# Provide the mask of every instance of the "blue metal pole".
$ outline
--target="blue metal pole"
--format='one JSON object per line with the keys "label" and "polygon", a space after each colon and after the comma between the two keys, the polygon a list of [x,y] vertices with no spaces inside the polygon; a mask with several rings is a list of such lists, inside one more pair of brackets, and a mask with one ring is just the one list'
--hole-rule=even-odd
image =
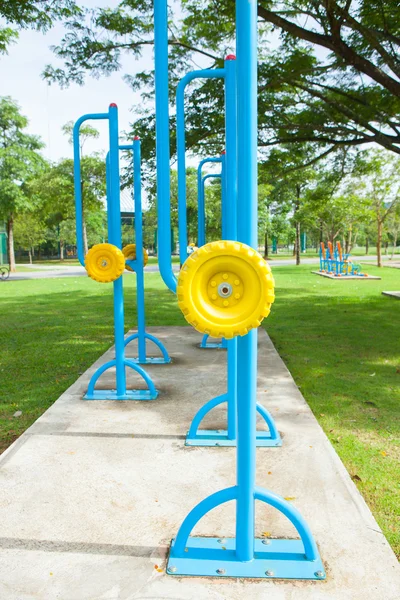
{"label": "blue metal pole", "polygon": [[109,119],[109,113],[91,113],[82,116],[75,122],[73,130],[73,144],[74,166],[74,190],[76,214],[76,227],[77,249],[77,253],[79,261],[84,267],[83,225],[82,202],[81,173],[80,138],[79,140],[80,127],[82,123],[88,120],[98,120]]}
{"label": "blue metal pole", "polygon": [[138,329],[138,356],[140,362],[145,362],[146,358],[145,323],[144,281],[143,235],[142,224],[142,209],[141,186],[141,143],[139,138],[135,136],[133,145],[134,151],[134,155],[133,159],[134,167],[134,192],[135,214],[135,229],[136,251],[136,261],[137,267],[136,271],[137,285],[137,307]]}
{"label": "blue metal pole", "polygon": [[[226,183],[225,200],[223,204],[223,222],[226,228],[227,238],[233,240],[237,240],[237,122],[236,81],[236,56],[230,55],[225,58],[225,137],[226,149],[223,163]],[[227,405],[227,433],[229,439],[236,440],[237,434],[237,339],[227,340],[227,392],[228,396]]]}
{"label": "blue metal pole", "polygon": [[186,194],[186,152],[185,129],[185,116],[184,95],[186,86],[195,79],[200,78],[212,79],[213,78],[223,78],[225,75],[225,69],[216,69],[212,70],[200,70],[189,73],[182,78],[178,85],[176,95],[176,120],[177,142],[177,163],[178,185],[178,214],[179,236],[180,262],[183,264],[187,257],[187,247],[188,243],[187,232],[187,217]]}
{"label": "blue metal pole", "polygon": [[[237,224],[238,240],[257,249],[257,21],[257,0],[236,0],[236,15],[237,33],[236,37],[237,59],[237,111],[238,155],[238,219]],[[257,380],[257,329],[237,339],[238,347],[237,390],[238,398],[237,457],[237,485],[236,554],[239,561],[251,561],[254,557],[255,516],[254,507],[254,499],[256,464],[256,402]]]}
{"label": "blue metal pole", "polygon": [[[109,169],[110,179],[109,183],[110,199],[111,222],[112,226],[109,232],[109,242],[121,249],[121,230],[120,207],[120,188],[119,165],[119,144],[118,121],[118,110],[116,104],[111,104],[109,108]],[[124,310],[123,287],[123,279],[120,277],[113,282],[114,290],[114,321],[115,343],[116,371],[116,380],[117,394],[120,395],[126,394],[126,377],[124,361]]]}
{"label": "blue metal pole", "polygon": [[169,125],[168,59],[168,13],[167,0],[154,0],[154,24],[155,82],[156,124],[156,170],[157,192],[158,236],[158,254],[160,273],[164,282],[171,291],[176,293],[177,281],[172,269],[171,248],[170,186],[170,148]]}
{"label": "blue metal pole", "polygon": [[199,163],[197,171],[197,178],[198,200],[198,238],[197,242],[199,247],[203,246],[206,242],[206,225],[205,206],[204,183],[202,179],[202,167],[207,163],[212,163],[221,162],[221,157],[205,158]]}
{"label": "blue metal pole", "polygon": [[231,239],[228,233],[227,224],[227,220],[228,208],[229,200],[227,196],[226,170],[226,156],[224,151],[221,155],[221,239],[226,240]]}

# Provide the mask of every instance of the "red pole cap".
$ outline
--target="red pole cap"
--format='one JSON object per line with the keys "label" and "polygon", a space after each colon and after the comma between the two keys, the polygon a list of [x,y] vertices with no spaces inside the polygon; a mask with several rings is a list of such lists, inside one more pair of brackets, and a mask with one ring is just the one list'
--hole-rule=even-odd
{"label": "red pole cap", "polygon": [[140,137],[139,136],[135,136],[134,139],[135,141],[140,140]]}
{"label": "red pole cap", "polygon": [[231,54],[227,55],[225,59],[226,61],[231,60],[236,60],[236,56],[234,54]]}
{"label": "red pole cap", "polygon": [[226,154],[226,150],[222,150],[224,151],[221,151],[221,155],[225,155]]}
{"label": "red pole cap", "polygon": [[112,107],[113,108],[117,108],[117,104],[116,103],[112,103],[108,106],[111,108]]}

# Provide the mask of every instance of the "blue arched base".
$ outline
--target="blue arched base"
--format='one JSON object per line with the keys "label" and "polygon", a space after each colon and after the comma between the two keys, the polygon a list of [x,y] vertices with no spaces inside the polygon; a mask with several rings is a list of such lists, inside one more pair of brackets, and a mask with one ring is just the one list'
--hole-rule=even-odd
{"label": "blue arched base", "polygon": [[275,508],[288,518],[299,534],[300,539],[275,539],[271,538],[255,539],[253,559],[245,562],[239,561],[237,557],[235,538],[190,537],[190,533],[203,516],[218,506],[228,501],[237,500],[239,488],[235,486],[217,492],[201,501],[187,516],[183,522],[176,537],[172,542],[167,568],[167,574],[179,576],[196,576],[249,578],[322,580],[326,578],[325,570],[309,526],[295,507],[281,497],[267,490],[257,487],[254,491],[254,501],[259,500]]}
{"label": "blue arched base", "polygon": [[[202,430],[198,428],[206,415],[214,408],[225,402],[229,402],[228,394],[223,394],[207,402],[196,414],[192,422],[186,438],[186,446],[228,446],[233,447],[237,445],[236,436],[236,431],[231,436],[228,430]],[[262,416],[268,427],[268,431],[257,431],[256,436],[256,445],[259,447],[277,447],[282,446],[282,440],[276,426],[275,422],[270,414],[261,404],[257,403],[257,412]]]}
{"label": "blue arched base", "polygon": [[210,342],[208,341],[209,335],[205,333],[199,346],[199,347],[203,349],[226,349],[227,347],[227,340],[223,337],[220,342]]}
{"label": "blue arched base", "polygon": [[[158,347],[162,354],[162,357],[148,357],[147,355],[143,358],[139,356],[134,358],[129,359],[136,364],[167,364],[171,363],[171,359],[165,347],[160,340],[154,336],[148,333],[143,334],[144,339],[152,342]],[[129,335],[124,341],[125,347],[131,342],[139,338],[139,332]]]}
{"label": "blue arched base", "polygon": [[130,367],[142,377],[147,385],[147,389],[141,389],[127,390],[126,388],[121,392],[119,392],[115,389],[95,389],[95,385],[102,374],[107,370],[113,367],[116,367],[116,360],[114,359],[104,364],[95,372],[90,381],[87,392],[84,397],[85,400],[154,400],[158,397],[158,393],[152,380],[146,372],[139,366],[128,359],[123,359],[124,367]]}

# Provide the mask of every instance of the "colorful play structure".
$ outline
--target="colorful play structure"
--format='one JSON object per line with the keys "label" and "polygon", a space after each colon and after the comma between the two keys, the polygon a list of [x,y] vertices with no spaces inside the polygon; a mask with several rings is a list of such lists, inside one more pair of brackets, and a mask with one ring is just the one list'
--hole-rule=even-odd
{"label": "colorful play structure", "polygon": [[[228,55],[222,68],[194,71],[183,77],[178,86],[176,102],[179,239],[181,269],[177,279],[172,269],[171,252],[169,91],[168,68],[168,19],[167,0],[154,0],[156,135],[156,160],[159,269],[164,283],[177,297],[178,304],[188,323],[205,336],[220,338],[227,349],[227,393],[209,400],[195,415],[186,440],[187,446],[236,446],[237,466],[236,485],[217,491],[203,500],[188,513],[171,544],[166,573],[172,575],[246,578],[323,580],[326,576],[316,543],[307,523],[291,502],[256,484],[256,446],[279,446],[282,442],[272,417],[257,401],[257,329],[269,313],[274,299],[274,281],[269,266],[257,251],[257,0],[236,0],[236,56]],[[92,377],[85,399],[94,400],[154,400],[158,393],[151,378],[140,365],[155,361],[146,355],[146,341],[154,342],[161,350],[163,358],[157,362],[170,363],[169,355],[163,345],[145,331],[143,270],[147,254],[142,249],[141,220],[140,141],[136,137],[131,146],[121,145],[119,141],[117,105],[111,104],[107,112],[83,115],[75,124],[74,137],[76,216],[79,259],[93,279],[101,283],[113,282],[114,306],[115,359],[101,366]],[[204,190],[203,165],[207,162],[221,162],[222,200],[222,240],[206,243],[204,192],[199,192],[199,248],[188,255],[188,240],[186,212],[185,88],[188,83],[198,79],[223,79],[225,92],[225,152],[219,157],[202,160],[198,168],[199,190]],[[108,219],[108,243],[96,245],[84,257],[82,233],[82,211],[79,133],[81,123],[93,119],[107,120],[109,128],[109,152],[106,163]],[[135,207],[135,246],[121,247],[119,152],[126,149],[133,150],[133,172]],[[234,538],[194,537],[191,532],[201,518],[216,507],[230,501],[236,502],[236,534]],[[300,539],[255,538],[255,501],[260,501],[277,510],[292,523]],[[133,270],[137,278],[138,332],[124,340],[124,316],[123,273],[125,268]],[[225,431],[199,430],[203,417],[215,407],[225,403],[227,408],[227,426]],[[115,367],[116,389],[112,391],[94,389],[100,376],[111,367]],[[127,390],[126,368],[135,370],[146,383],[146,390]],[[137,337],[139,344],[139,355],[136,362],[125,357],[125,345]],[[257,412],[262,416],[270,429],[266,432],[256,430]]]}
{"label": "colorful play structure", "polygon": [[326,248],[323,242],[320,243],[319,255],[320,259],[320,273],[336,277],[368,277],[367,273],[362,273],[361,265],[353,263],[350,259],[350,254],[343,253],[340,241],[337,241],[334,249],[332,242],[328,241]]}

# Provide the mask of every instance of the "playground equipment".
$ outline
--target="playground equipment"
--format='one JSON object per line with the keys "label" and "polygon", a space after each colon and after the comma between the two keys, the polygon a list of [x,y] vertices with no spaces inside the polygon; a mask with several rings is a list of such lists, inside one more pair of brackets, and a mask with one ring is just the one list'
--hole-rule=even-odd
{"label": "playground equipment", "polygon": [[[255,486],[256,447],[257,327],[268,312],[273,296],[273,279],[265,262],[254,249],[257,245],[257,4],[255,0],[236,0],[237,83],[233,80],[232,88],[227,82],[236,71],[236,61],[231,61],[232,67],[210,71],[197,71],[185,76],[178,87],[177,121],[178,125],[178,167],[180,246],[182,268],[178,283],[172,269],[170,230],[170,168],[168,80],[168,17],[166,0],[156,0],[154,7],[155,45],[156,139],[157,182],[160,272],[165,283],[171,291],[178,294],[178,302],[193,325],[201,331],[221,334],[228,339],[228,355],[237,358],[236,364],[228,360],[228,368],[233,365],[236,401],[233,416],[237,434],[237,482],[235,486],[218,491],[202,501],[187,515],[171,545],[167,573],[178,576],[187,575],[305,579],[325,579],[325,572],[315,542],[307,524],[293,505],[271,492]],[[185,161],[183,91],[186,83],[198,77],[224,77],[226,94],[226,145],[227,193],[229,200],[229,240],[201,247],[189,257],[185,256],[187,245],[185,184]],[[300,540],[255,539],[255,500],[260,500],[277,509],[290,520],[300,535]],[[236,501],[236,538],[228,539],[190,536],[192,529],[201,518],[212,509],[231,500]],[[242,287],[243,298],[232,297],[236,279]],[[268,291],[267,297],[260,300],[259,293]],[[251,294],[250,285],[256,285],[256,293]],[[204,302],[200,307],[199,295]]]}
{"label": "playground equipment", "polygon": [[322,273],[337,277],[355,276],[362,277],[367,277],[367,273],[362,273],[361,265],[353,263],[350,259],[350,254],[343,254],[340,242],[338,240],[334,250],[332,242],[328,241],[326,248],[323,242],[320,243],[320,248],[319,252],[320,258],[320,273]]}
{"label": "playground equipment", "polygon": [[[236,171],[237,128],[236,119],[236,56],[230,55],[225,58],[223,69],[193,71],[185,76],[178,84],[176,98],[177,132],[178,207],[179,241],[181,252],[180,258],[183,265],[180,277],[184,277],[190,262],[183,263],[188,257],[185,250],[187,243],[186,202],[186,159],[184,93],[186,85],[197,78],[223,78],[225,86],[225,127],[226,149],[219,158],[222,195],[221,206],[223,240],[236,240],[239,217],[237,206]],[[234,338],[240,334],[229,331],[226,337],[223,333],[224,328],[214,328],[201,325],[198,312],[192,321],[185,315],[188,321],[204,334],[201,345],[207,346],[208,336],[222,337],[220,347],[227,347],[227,392],[207,402],[196,414],[189,429],[186,441],[186,445],[235,446],[237,442],[236,406],[237,402],[237,342]],[[223,269],[214,280],[210,281],[208,292],[209,298],[218,303],[223,290],[227,289],[225,296],[221,300],[225,315],[237,304],[243,309],[243,277],[251,277],[237,263],[239,259],[231,254],[225,263],[225,273]],[[257,410],[268,426],[268,431],[258,431],[256,441],[257,446],[281,446],[281,439],[272,417],[265,408],[257,403]],[[224,403],[227,405],[227,430],[204,430],[199,429],[203,419],[210,411]],[[199,198],[200,202],[198,220],[199,242],[205,242],[205,211],[204,194],[200,193]],[[197,286],[193,292],[197,297],[199,303],[206,302],[206,297]],[[235,275],[229,265],[236,265],[239,272]],[[196,255],[202,255],[206,246],[202,245]],[[236,311],[232,316],[232,326],[239,313]],[[198,181],[201,177],[202,162],[198,171]],[[252,327],[259,321],[254,316]],[[180,302],[180,292],[182,288],[178,287],[178,299]],[[239,282],[235,290],[235,281]]]}
{"label": "playground equipment", "polygon": [[[159,395],[151,378],[136,362],[148,362],[145,346],[145,338],[150,339],[162,350],[164,361],[169,363],[167,351],[157,339],[145,333],[144,326],[144,287],[143,278],[144,256],[140,251],[133,259],[133,247],[128,248],[124,253],[121,249],[120,190],[119,171],[119,150],[124,149],[133,149],[136,221],[136,246],[142,248],[142,234],[140,178],[140,139],[135,139],[133,146],[120,146],[118,131],[118,110],[116,104],[111,104],[107,113],[97,113],[82,115],[75,124],[73,133],[74,151],[74,176],[76,215],[77,251],[79,260],[85,267],[90,277],[101,283],[113,282],[115,355],[115,359],[99,367],[90,380],[87,392],[84,398],[88,400],[154,400]],[[108,243],[94,245],[84,257],[83,249],[82,218],[82,196],[79,135],[81,126],[86,120],[109,120],[109,152],[106,159],[107,213]],[[124,304],[122,275],[126,266],[135,271],[137,276],[138,333],[124,340]],[[95,389],[96,384],[101,375],[114,366],[116,371],[116,389]],[[147,385],[147,389],[127,389],[126,374],[127,366],[132,369],[141,376]],[[125,345],[137,337],[139,342],[139,359],[127,359],[125,355]]]}

